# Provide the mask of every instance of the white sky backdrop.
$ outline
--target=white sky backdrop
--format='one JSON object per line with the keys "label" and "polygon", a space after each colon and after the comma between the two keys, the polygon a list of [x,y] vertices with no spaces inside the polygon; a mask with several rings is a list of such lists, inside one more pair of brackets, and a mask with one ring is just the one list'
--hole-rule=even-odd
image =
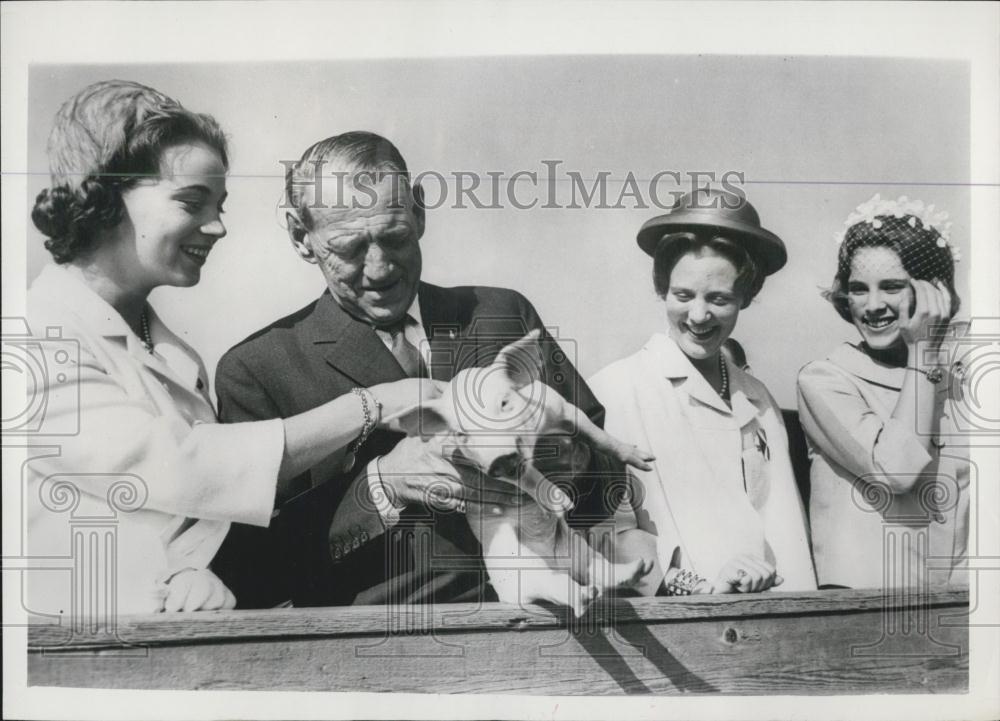
{"label": "white sky backdrop", "polygon": [[[487,57],[269,63],[34,66],[29,73],[28,201],[48,182],[44,145],[58,104],[90,82],[114,77],[135,80],[162,90],[190,108],[215,115],[230,136],[232,161],[226,221],[230,235],[213,251],[197,288],[157,290],[153,301],[166,320],[202,354],[212,375],[220,354],[249,333],[311,301],[324,288],[321,273],[295,256],[275,213],[282,189],[282,159],[297,159],[311,142],[347,130],[368,129],[395,141],[413,172],[537,172],[543,185],[547,160],[562,160],[559,172],[576,171],[589,180],[603,170],[619,181],[631,171],[645,191],[649,178],[664,170],[745,173],[747,194],[766,227],[785,239],[790,261],[740,317],[734,336],[745,345],[754,370],[785,408],[793,405],[796,370],[855,333],[818,295],[833,276],[836,249],[831,236],[856,205],[876,192],[921,198],[953,213],[953,237],[969,259],[969,66],[962,61],[865,58],[616,55],[612,56]],[[446,206],[430,211],[423,246],[425,280],[444,285],[485,284],[515,288],[531,298],[546,323],[556,327],[585,376],[639,348],[652,331],[664,327],[662,305],[651,288],[651,260],[634,245],[639,225],[663,210],[638,208],[626,197],[624,209],[462,209]],[[28,280],[49,260],[39,234],[29,225]],[[967,264],[959,266],[959,294],[968,298]],[[608,182],[609,205],[616,201],[622,185]],[[562,174],[560,198],[568,201],[568,183]],[[672,185],[665,180],[659,195],[666,202]],[[533,197],[522,180],[517,197]],[[431,179],[428,194],[435,199],[439,185]]]}

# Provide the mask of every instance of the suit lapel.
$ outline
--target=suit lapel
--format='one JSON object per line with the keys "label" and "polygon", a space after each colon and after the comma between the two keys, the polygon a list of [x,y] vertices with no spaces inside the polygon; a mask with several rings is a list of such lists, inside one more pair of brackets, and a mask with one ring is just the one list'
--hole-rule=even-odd
{"label": "suit lapel", "polygon": [[432,379],[442,381],[450,381],[456,372],[459,358],[468,328],[468,322],[462,320],[462,310],[469,314],[470,308],[461,309],[459,304],[449,297],[445,289],[421,282],[418,293],[421,317],[430,346],[431,358],[429,370]]}
{"label": "suit lapel", "polygon": [[317,350],[328,364],[360,386],[369,387],[379,383],[402,379],[405,375],[396,360],[370,326],[355,319],[341,309],[328,291],[318,300],[315,311],[304,325],[304,329]]}
{"label": "suit lapel", "polygon": [[[342,310],[327,291],[317,302],[315,310],[303,326],[303,330],[327,364],[363,387],[403,378],[405,375],[396,360],[369,325],[358,321]],[[481,344],[468,337],[473,310],[469,305],[469,299],[459,298],[454,291],[421,282],[418,292],[421,317],[431,350],[430,374],[434,380],[450,381],[457,370],[476,358]]]}

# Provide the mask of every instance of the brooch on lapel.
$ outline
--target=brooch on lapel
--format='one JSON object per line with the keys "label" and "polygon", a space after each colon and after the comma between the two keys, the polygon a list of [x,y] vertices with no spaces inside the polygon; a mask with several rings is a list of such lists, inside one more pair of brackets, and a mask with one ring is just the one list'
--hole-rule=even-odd
{"label": "brooch on lapel", "polygon": [[766,460],[770,460],[770,450],[768,445],[765,431],[759,428],[756,432],[756,449]]}

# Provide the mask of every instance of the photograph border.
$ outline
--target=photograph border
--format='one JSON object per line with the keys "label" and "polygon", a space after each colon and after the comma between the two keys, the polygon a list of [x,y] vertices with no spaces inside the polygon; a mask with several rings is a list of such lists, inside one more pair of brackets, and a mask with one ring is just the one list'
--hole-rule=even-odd
{"label": "photograph border", "polygon": [[[400,2],[364,3],[4,3],[2,7],[2,217],[3,317],[24,316],[25,280],[24,238],[28,235],[27,154],[28,67],[43,63],[128,63],[219,62],[526,55],[676,54],[853,56],[958,59],[969,63],[971,88],[970,224],[975,268],[968,307],[971,317],[1000,319],[1000,292],[988,268],[1000,267],[1000,158],[995,133],[1000,124],[1000,6],[995,4],[853,3],[656,3]],[[969,694],[945,696],[865,696],[863,704],[835,697],[527,697],[500,695],[445,697],[415,694],[315,693],[204,691],[103,691],[26,687],[26,629],[18,624],[19,602],[4,583],[4,716],[20,718],[386,718],[753,718],[995,718],[1000,709],[1000,620],[993,609],[1000,608],[1000,530],[998,488],[984,483],[970,529],[975,575],[971,619]],[[4,439],[3,488],[19,483],[23,452]],[[348,21],[380,29],[379,36],[333,31],[311,39],[307,34],[331,17],[341,27]],[[18,508],[4,503],[4,556],[21,542]],[[981,468],[997,468],[999,438],[973,447],[973,461]]]}

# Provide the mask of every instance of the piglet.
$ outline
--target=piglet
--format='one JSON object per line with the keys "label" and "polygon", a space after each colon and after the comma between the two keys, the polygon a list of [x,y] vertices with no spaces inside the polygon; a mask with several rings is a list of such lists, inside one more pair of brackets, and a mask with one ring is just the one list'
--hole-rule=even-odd
{"label": "piglet", "polygon": [[438,447],[443,456],[452,458],[458,470],[470,464],[493,478],[512,483],[524,492],[524,503],[503,508],[467,504],[467,515],[472,529],[482,546],[484,559],[491,583],[501,601],[519,603],[543,601],[570,607],[576,616],[582,615],[589,604],[609,588],[633,586],[654,568],[652,560],[640,558],[614,564],[569,526],[563,516],[571,501],[535,467],[535,450],[542,437],[573,436],[592,449],[640,469],[649,470],[653,456],[615,439],[594,424],[585,414],[540,380],[544,365],[538,329],[521,339],[505,347],[490,366],[462,370],[457,373],[440,397],[388,419],[409,435],[418,435]]}

